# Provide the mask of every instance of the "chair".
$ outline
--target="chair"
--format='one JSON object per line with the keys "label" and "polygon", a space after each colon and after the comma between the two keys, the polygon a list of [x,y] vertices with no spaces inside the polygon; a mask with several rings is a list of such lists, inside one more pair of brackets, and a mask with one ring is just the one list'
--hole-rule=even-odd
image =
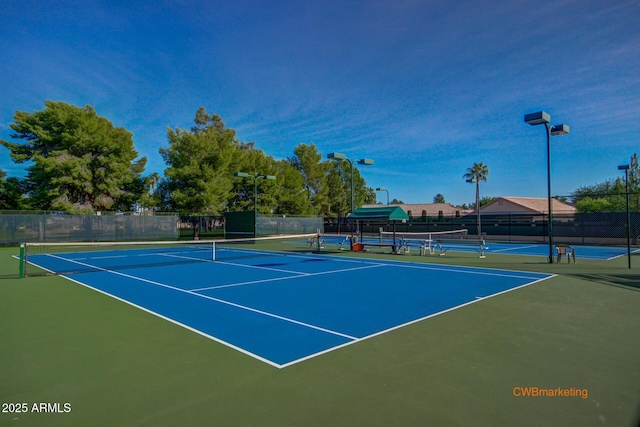
{"label": "chair", "polygon": [[572,258],[575,265],[576,260],[575,251],[575,250],[572,246],[564,244],[556,244],[555,247],[557,251],[557,263],[560,263],[561,260],[563,255],[566,255],[568,263],[570,263]]}

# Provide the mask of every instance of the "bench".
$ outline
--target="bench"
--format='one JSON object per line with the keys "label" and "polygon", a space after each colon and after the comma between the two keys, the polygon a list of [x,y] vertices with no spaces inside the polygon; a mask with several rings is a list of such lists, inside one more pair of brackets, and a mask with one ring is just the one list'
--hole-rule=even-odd
{"label": "bench", "polygon": [[387,243],[360,242],[354,242],[352,246],[354,252],[359,252],[364,251],[366,246],[385,247],[390,247],[392,251],[393,254],[397,253],[398,247],[400,246],[399,244]]}

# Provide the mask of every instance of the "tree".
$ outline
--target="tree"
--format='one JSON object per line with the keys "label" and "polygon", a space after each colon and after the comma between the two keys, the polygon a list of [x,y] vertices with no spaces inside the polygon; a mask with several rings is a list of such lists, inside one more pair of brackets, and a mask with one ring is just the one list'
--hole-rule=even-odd
{"label": "tree", "polygon": [[575,205],[578,212],[621,212],[626,210],[626,189],[624,179],[619,177],[614,179],[610,179],[594,185],[580,187],[572,193],[571,199]]}
{"label": "tree", "polygon": [[[593,185],[580,187],[571,194],[571,200],[574,204],[578,212],[622,212],[626,210],[626,185],[624,181],[624,177],[619,176],[613,179],[609,179]],[[629,168],[627,175],[630,198],[630,206],[633,211],[640,211],[640,169],[638,163],[638,156],[636,152],[630,157]]]}
{"label": "tree", "polygon": [[446,203],[445,201],[445,197],[441,194],[439,193],[434,197],[433,202],[434,203]]}
{"label": "tree", "polygon": [[[472,167],[467,168],[467,173],[463,174],[463,178],[472,181],[476,184],[476,205],[478,205],[480,201],[479,192],[479,185],[482,180],[486,182],[489,174],[489,167],[482,162],[479,163],[474,163]],[[477,209],[480,206],[476,206]]]}
{"label": "tree", "polygon": [[481,235],[481,221],[480,208],[481,206],[479,185],[482,180],[486,182],[489,172],[489,168],[482,162],[478,163],[474,163],[472,167],[467,168],[467,172],[462,176],[468,181],[466,182],[475,183],[476,187],[476,198],[475,207],[477,215],[477,229],[478,237],[482,236]]}
{"label": "tree", "polygon": [[1,144],[10,150],[12,159],[17,163],[32,162],[27,168],[26,189],[34,208],[60,210],[74,213],[92,213],[99,210],[119,209],[130,210],[133,202],[139,197],[142,186],[140,177],[146,163],[146,157],[135,160],[138,154],[134,148],[132,134],[123,128],[117,128],[108,120],[98,116],[91,105],[81,108],[61,102],[45,101],[45,109],[31,113],[17,111],[14,116],[14,122],[9,126],[16,132],[10,137],[26,141],[18,144],[0,139]]}
{"label": "tree", "polygon": [[[233,177],[229,167],[234,159],[234,153],[238,145],[234,130],[226,128],[220,116],[207,114],[202,106],[196,114],[194,127],[189,130],[179,129],[167,129],[169,147],[163,147],[159,151],[163,159],[168,166],[165,170],[166,184],[165,190],[169,198],[169,204],[172,209],[185,213],[219,214],[224,211],[231,194]],[[197,230],[194,230],[194,237],[197,237]]]}
{"label": "tree", "polygon": [[325,214],[333,213],[342,216],[350,211],[350,171],[348,162],[343,162],[333,161],[327,164],[328,169],[327,178],[327,191],[330,196],[328,209]]}
{"label": "tree", "polygon": [[294,156],[288,159],[291,165],[302,175],[305,192],[308,204],[312,209],[312,214],[318,214],[326,210],[329,203],[329,199],[326,182],[327,182],[328,164],[321,161],[322,157],[313,143],[309,145],[302,143],[294,148]]}
{"label": "tree", "polygon": [[157,172],[154,172],[143,179],[144,191],[140,198],[139,204],[141,208],[150,210],[151,211],[156,211],[162,204],[161,196],[159,190],[158,190],[163,179]]}
{"label": "tree", "polygon": [[286,160],[282,160],[276,163],[276,183],[277,185],[275,214],[298,215],[309,215],[313,213],[312,208],[307,201],[302,175]]}
{"label": "tree", "polygon": [[0,169],[0,209],[7,210],[15,210],[28,208],[27,203],[23,195],[26,191],[24,182],[18,178],[12,177],[6,178],[6,173]]}

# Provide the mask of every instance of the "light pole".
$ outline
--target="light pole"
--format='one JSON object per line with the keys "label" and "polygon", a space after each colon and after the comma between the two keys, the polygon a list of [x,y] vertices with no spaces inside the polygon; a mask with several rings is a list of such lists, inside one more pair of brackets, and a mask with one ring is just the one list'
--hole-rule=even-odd
{"label": "light pole", "polygon": [[626,225],[627,241],[628,263],[628,268],[631,269],[631,259],[630,236],[630,220],[629,197],[628,173],[630,167],[629,163],[625,165],[619,165],[618,170],[625,170],[625,182],[626,204]]}
{"label": "light pole", "polygon": [[547,152],[547,181],[548,187],[548,230],[549,252],[549,263],[553,263],[553,238],[552,225],[553,221],[552,212],[551,181],[550,139],[550,136],[562,135],[570,133],[570,129],[568,125],[563,124],[550,126],[549,124],[551,120],[550,115],[543,111],[527,114],[524,117],[525,124],[526,123],[533,126],[544,124],[546,130]]}
{"label": "light pole", "polygon": [[375,191],[385,191],[387,194],[387,206],[389,206],[389,193],[388,189],[384,188],[380,187],[382,188],[376,188]]}
{"label": "light pole", "polygon": [[252,175],[244,172],[235,172],[234,175],[236,177],[246,178],[247,177],[252,177],[254,181],[254,227],[255,225],[255,221],[257,218],[257,183],[259,179],[271,180],[275,180],[277,177],[270,175],[263,175],[256,173]]}
{"label": "light pole", "polygon": [[479,181],[475,176],[474,178],[468,179],[465,181],[468,183],[475,183],[476,185],[476,202],[477,220],[477,224],[478,238],[480,239],[482,238],[481,229],[480,204],[479,206],[480,201],[479,194]]}
{"label": "light pole", "polygon": [[[349,161],[350,167],[351,192],[350,197],[350,213],[353,213],[354,209],[354,191],[353,168],[353,161],[347,158],[345,154],[337,152],[327,154],[327,159],[339,161],[344,160]],[[364,158],[366,159],[357,159],[356,162],[361,165],[374,165],[374,160]],[[353,228],[352,233],[353,235]]]}

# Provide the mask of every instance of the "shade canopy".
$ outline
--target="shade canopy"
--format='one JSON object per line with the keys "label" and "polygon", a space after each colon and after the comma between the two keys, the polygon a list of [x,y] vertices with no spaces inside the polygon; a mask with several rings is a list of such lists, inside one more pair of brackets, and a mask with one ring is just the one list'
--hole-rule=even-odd
{"label": "shade canopy", "polygon": [[379,219],[388,220],[409,220],[409,216],[401,207],[397,206],[388,207],[362,207],[355,210],[348,218],[354,220],[381,220]]}

